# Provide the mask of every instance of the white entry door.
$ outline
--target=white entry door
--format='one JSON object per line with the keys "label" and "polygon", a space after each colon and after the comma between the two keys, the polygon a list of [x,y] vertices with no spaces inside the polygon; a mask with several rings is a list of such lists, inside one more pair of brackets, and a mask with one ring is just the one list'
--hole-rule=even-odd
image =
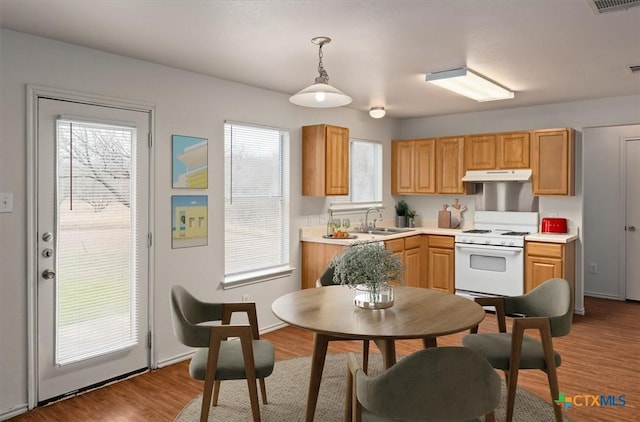
{"label": "white entry door", "polygon": [[626,267],[626,298],[633,300],[640,300],[640,261],[638,258],[640,255],[640,188],[639,184],[640,178],[640,139],[626,140],[626,219],[625,223],[626,227]]}
{"label": "white entry door", "polygon": [[150,129],[150,116],[148,112],[40,98],[37,104],[37,287],[37,401],[41,404],[55,398],[149,367],[148,327],[149,197],[149,149],[147,140]]}

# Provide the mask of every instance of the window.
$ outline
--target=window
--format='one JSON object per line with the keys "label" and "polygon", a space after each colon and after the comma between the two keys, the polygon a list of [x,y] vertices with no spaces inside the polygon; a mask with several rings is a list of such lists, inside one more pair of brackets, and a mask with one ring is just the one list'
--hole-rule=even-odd
{"label": "window", "polygon": [[361,204],[368,206],[375,205],[382,206],[382,145],[377,142],[350,138],[350,168],[349,195],[345,197],[336,197],[332,199],[333,203],[341,205],[350,203],[354,205]]}
{"label": "window", "polygon": [[226,288],[239,283],[251,282],[273,277],[290,272],[289,259],[289,132],[279,129],[226,122],[224,139],[225,159],[225,278],[224,284]]}

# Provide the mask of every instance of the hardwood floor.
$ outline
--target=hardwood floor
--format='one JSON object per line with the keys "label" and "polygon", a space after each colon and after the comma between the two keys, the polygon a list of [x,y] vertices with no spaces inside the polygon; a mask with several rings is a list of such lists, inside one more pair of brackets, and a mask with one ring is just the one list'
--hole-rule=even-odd
{"label": "hardwood floor", "polygon": [[[606,407],[571,406],[565,414],[574,422],[596,422],[605,421],[634,422],[640,419],[640,387],[638,371],[640,367],[640,303],[613,301],[586,297],[585,302],[587,317],[575,316],[571,334],[565,337],[554,339],[554,346],[564,360],[558,371],[560,391],[569,397],[584,395],[625,395],[626,407]],[[12,422],[43,421],[172,421],[177,413],[195,396],[202,391],[202,383],[191,379],[188,374],[187,361],[147,373],[37,409],[11,419]],[[271,340],[276,348],[276,359],[280,360],[310,355],[312,350],[312,333],[291,327],[264,334],[263,338]],[[539,371],[521,371],[518,384],[546,400],[551,401],[545,374]],[[361,343],[354,341],[331,342],[328,352],[335,353],[360,350]],[[420,341],[398,341],[396,353],[407,355],[422,347]],[[439,338],[439,346],[461,345],[462,333]],[[481,326],[482,331],[496,330],[495,316],[489,314]]]}

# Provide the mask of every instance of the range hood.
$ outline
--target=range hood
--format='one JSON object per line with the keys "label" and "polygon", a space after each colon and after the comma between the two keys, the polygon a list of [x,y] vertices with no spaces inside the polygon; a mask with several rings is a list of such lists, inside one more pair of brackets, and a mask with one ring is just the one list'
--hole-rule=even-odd
{"label": "range hood", "polygon": [[530,181],[532,173],[532,169],[506,169],[504,170],[488,170],[484,171],[480,170],[467,171],[465,175],[462,179],[463,182],[475,182],[479,183],[492,182],[506,182],[504,181],[523,182]]}

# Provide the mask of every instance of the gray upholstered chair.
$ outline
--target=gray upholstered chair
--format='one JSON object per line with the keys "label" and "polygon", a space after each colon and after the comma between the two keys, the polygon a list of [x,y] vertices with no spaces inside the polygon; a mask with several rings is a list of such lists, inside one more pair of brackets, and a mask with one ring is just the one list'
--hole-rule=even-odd
{"label": "gray upholstered chair", "polygon": [[[334,267],[330,265],[325,270],[316,281],[316,287],[320,287],[327,286],[336,285],[333,280],[334,272]],[[362,354],[363,364],[364,371],[366,372],[368,368],[369,354],[369,350],[370,342],[368,339],[364,339],[363,342]],[[330,339],[330,341],[339,341],[354,340],[352,339],[335,337]]]}
{"label": "gray upholstered chair", "polygon": [[[252,412],[254,421],[260,421],[260,414],[256,383],[259,379],[263,403],[267,403],[266,390],[264,378],[270,375],[273,370],[275,357],[273,345],[268,341],[259,339],[255,303],[210,303],[202,302],[192,296],[187,290],[180,286],[174,286],[171,290],[171,307],[174,331],[179,340],[185,345],[198,348],[189,365],[189,372],[193,379],[204,380],[204,388],[201,415],[201,422],[207,421],[212,399],[212,390],[215,384],[213,395],[213,406],[217,405],[221,380],[247,379]],[[249,324],[230,324],[233,312],[246,312]],[[220,325],[201,325],[204,323],[220,321]],[[238,338],[238,340],[227,340],[228,337]]]}
{"label": "gray upholstered chair", "polygon": [[[493,367],[504,371],[508,390],[506,421],[512,421],[519,369],[538,369],[547,373],[552,401],[558,399],[559,391],[556,369],[561,363],[561,357],[553,348],[552,337],[565,336],[570,332],[574,306],[574,296],[568,281],[555,277],[546,281],[525,295],[512,297],[475,298],[480,305],[495,306],[500,333],[487,333],[477,334],[477,327],[472,329],[472,333],[463,338],[463,345],[479,352],[486,357]],[[506,321],[505,314],[523,316],[527,318],[514,318],[511,334],[506,332]],[[562,411],[560,406],[553,405],[556,422],[562,421]],[[524,335],[525,330],[534,330],[538,332],[541,340]]]}
{"label": "gray upholstered chair", "polygon": [[376,376],[368,376],[361,369],[353,354],[349,354],[347,392],[345,411],[345,421],[359,422],[364,421],[403,421],[407,422],[420,421],[469,421],[484,416],[486,421],[495,421],[494,410],[499,404],[501,397],[501,378],[482,355],[470,349],[462,347],[439,347],[421,350],[402,359],[388,370]]}

